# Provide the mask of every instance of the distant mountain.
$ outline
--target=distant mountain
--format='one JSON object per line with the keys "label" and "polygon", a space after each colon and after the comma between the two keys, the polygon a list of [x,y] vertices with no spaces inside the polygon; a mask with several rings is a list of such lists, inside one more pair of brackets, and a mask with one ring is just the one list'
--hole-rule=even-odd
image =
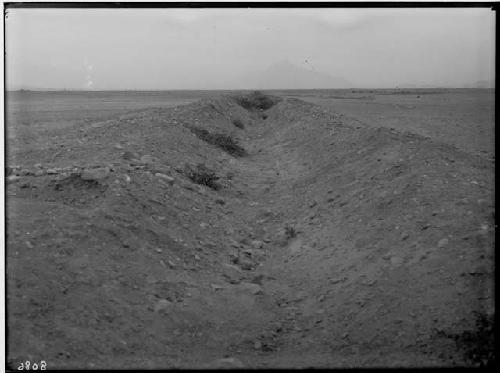
{"label": "distant mountain", "polygon": [[283,61],[269,67],[265,70],[247,75],[242,78],[241,84],[242,88],[253,89],[319,89],[342,88],[349,88],[354,87],[352,83],[343,78],[331,76],[327,74],[302,68],[295,65],[287,61]]}
{"label": "distant mountain", "polygon": [[494,81],[492,80],[477,80],[473,85],[474,88],[494,88]]}

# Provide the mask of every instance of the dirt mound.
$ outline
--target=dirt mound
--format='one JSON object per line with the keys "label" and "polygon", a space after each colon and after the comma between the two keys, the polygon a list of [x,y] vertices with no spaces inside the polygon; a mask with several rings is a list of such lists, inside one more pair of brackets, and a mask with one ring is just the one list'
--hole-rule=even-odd
{"label": "dirt mound", "polygon": [[[363,127],[356,122],[303,101],[250,95],[243,99],[223,96],[169,109],[147,109],[95,125],[61,130],[52,148],[30,147],[8,157],[22,161],[17,168],[11,165],[7,193],[8,362],[14,367],[21,360],[45,359],[52,368],[175,368],[262,367],[438,366],[485,364],[469,357],[471,335],[477,330],[476,313],[490,319],[493,312],[494,182],[493,163],[415,134]],[[240,158],[211,140],[215,134],[233,139],[246,153]],[[244,130],[233,124],[236,119],[244,123]],[[474,352],[490,362],[491,355]]]}

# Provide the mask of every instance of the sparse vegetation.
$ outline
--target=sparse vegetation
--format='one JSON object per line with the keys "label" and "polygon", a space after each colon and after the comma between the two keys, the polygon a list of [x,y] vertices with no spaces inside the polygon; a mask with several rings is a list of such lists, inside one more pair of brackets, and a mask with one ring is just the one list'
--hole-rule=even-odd
{"label": "sparse vegetation", "polygon": [[286,226],[285,227],[285,235],[287,239],[295,238],[297,236],[297,232],[294,227],[288,225]]}
{"label": "sparse vegetation", "polygon": [[182,173],[194,182],[200,185],[206,186],[214,190],[219,190],[222,186],[217,182],[220,178],[215,172],[204,165],[205,164],[198,163],[195,168],[191,165],[186,165],[182,171]]}
{"label": "sparse vegetation", "polygon": [[215,133],[211,133],[204,129],[193,127],[189,129],[198,137],[202,140],[212,145],[216,146],[220,148],[229,154],[237,157],[241,157],[247,154],[246,153],[245,149],[238,144],[237,140],[225,134]]}
{"label": "sparse vegetation", "polygon": [[233,125],[237,127],[237,128],[244,129],[245,127],[244,123],[239,119],[237,118],[232,120]]}
{"label": "sparse vegetation", "polygon": [[245,109],[250,110],[267,110],[279,102],[280,99],[276,97],[263,94],[262,92],[256,91],[248,95],[241,96],[235,97],[236,102]]}

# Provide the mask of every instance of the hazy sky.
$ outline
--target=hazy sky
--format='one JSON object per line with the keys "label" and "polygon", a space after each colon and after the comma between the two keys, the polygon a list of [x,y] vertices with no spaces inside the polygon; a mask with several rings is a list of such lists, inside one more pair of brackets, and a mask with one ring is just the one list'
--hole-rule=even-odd
{"label": "hazy sky", "polygon": [[393,87],[404,83],[456,86],[494,78],[494,12],[488,9],[291,9],[241,9],[10,9],[6,20],[7,82],[9,89],[24,87],[86,89],[189,89],[233,88],[240,76],[265,69],[283,59],[296,65],[347,79],[358,87]]}

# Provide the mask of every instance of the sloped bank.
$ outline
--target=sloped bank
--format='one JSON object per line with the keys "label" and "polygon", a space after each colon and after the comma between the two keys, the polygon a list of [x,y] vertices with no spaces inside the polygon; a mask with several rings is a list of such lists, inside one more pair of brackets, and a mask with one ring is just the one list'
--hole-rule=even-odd
{"label": "sloped bank", "polygon": [[[102,126],[83,127],[60,133],[69,151],[54,161],[51,153],[41,149],[17,155],[25,163],[13,170],[8,188],[8,273],[10,349],[9,358],[12,364],[28,355],[33,359],[42,354],[55,367],[119,368],[124,367],[249,367],[470,365],[478,362],[467,358],[467,346],[457,346],[451,335],[476,330],[474,311],[487,316],[492,314],[493,181],[492,164],[448,146],[415,135],[355,126],[348,119],[298,100],[272,100],[273,106],[246,105],[261,100],[251,96],[246,100],[222,97],[171,109],[152,109],[121,117]],[[237,158],[216,142],[227,135],[247,153]],[[217,137],[197,136],[195,127]]]}

